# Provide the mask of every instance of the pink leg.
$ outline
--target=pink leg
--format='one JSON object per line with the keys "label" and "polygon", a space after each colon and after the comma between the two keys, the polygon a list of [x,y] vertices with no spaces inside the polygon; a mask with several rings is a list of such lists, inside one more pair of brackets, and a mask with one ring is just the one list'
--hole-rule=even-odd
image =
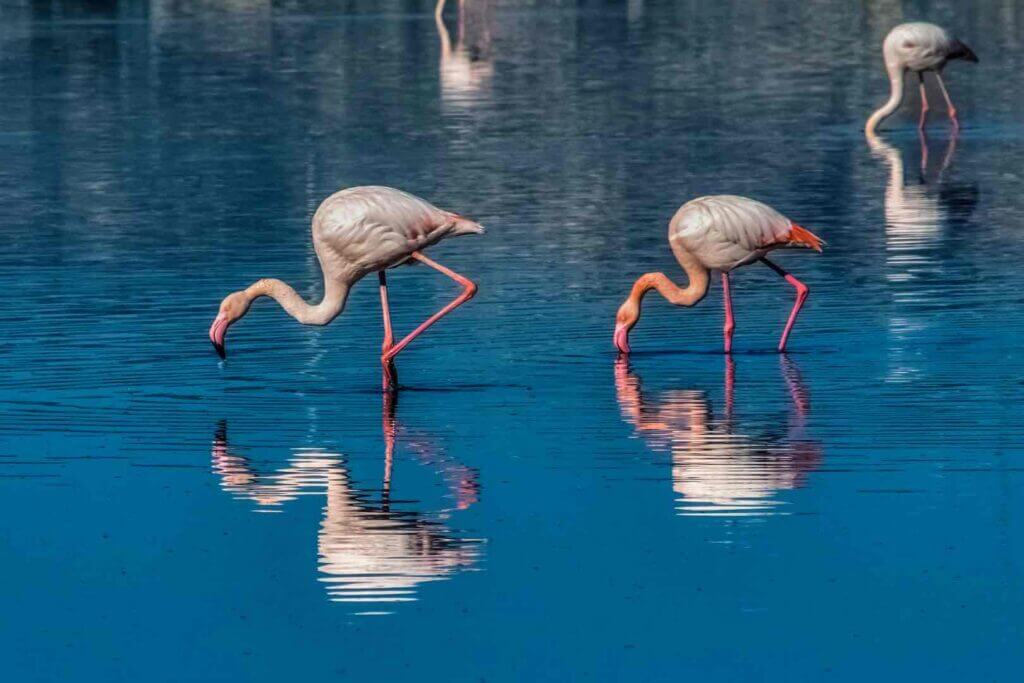
{"label": "pink leg", "polygon": [[949,116],[953,124],[955,130],[959,130],[959,122],[957,116],[957,112],[953,104],[943,81],[941,74],[937,72],[936,75],[941,91],[947,104]]}
{"label": "pink leg", "polygon": [[728,273],[722,272],[722,278],[723,294],[725,314],[725,321],[723,330],[724,334],[724,351],[727,355],[731,353],[734,324],[731,301],[729,279]]}
{"label": "pink leg", "polygon": [[795,303],[792,309],[778,346],[778,352],[784,352],[789,335],[794,325],[798,315],[809,293],[809,289],[801,282],[780,267],[764,258],[760,259],[788,282],[795,287],[797,294]]}
{"label": "pink leg", "polygon": [[923,75],[923,72],[918,72],[919,82],[919,89],[921,101],[921,112],[919,124],[919,129],[923,130],[925,126],[927,113],[929,109]]}
{"label": "pink leg", "polygon": [[392,360],[386,358],[387,352],[391,350],[394,344],[388,297],[386,277],[384,270],[378,272],[380,285],[380,291],[384,328],[384,337],[382,345],[383,388],[386,392],[397,388],[398,377],[396,368]]}
{"label": "pink leg", "polygon": [[464,287],[464,291],[450,303],[431,316],[403,339],[386,351],[382,357],[384,361],[391,361],[399,353],[413,340],[441,318],[473,297],[477,290],[476,285],[470,280],[435,262],[418,252],[412,252],[412,257],[452,278]]}

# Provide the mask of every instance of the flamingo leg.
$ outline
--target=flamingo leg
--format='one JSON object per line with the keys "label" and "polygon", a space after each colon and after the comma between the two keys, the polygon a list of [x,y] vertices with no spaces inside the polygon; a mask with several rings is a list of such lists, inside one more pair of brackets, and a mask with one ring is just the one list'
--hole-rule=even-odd
{"label": "flamingo leg", "polygon": [[389,348],[382,356],[382,362],[390,362],[414,339],[440,319],[473,297],[477,290],[475,283],[453,271],[433,261],[419,252],[412,252],[411,257],[437,270],[451,278],[464,287],[463,292],[451,302],[430,317],[400,341]]}
{"label": "flamingo leg", "polygon": [[385,391],[390,391],[396,388],[398,380],[396,368],[392,360],[385,356],[394,346],[393,332],[391,322],[385,270],[378,271],[382,311],[384,326],[384,335],[381,360],[383,368],[383,387]]}
{"label": "flamingo leg", "polygon": [[923,72],[918,72],[920,97],[921,101],[921,111],[919,123],[919,129],[923,130],[926,123],[927,112],[929,111],[929,107],[927,99],[926,90],[924,81]]}
{"label": "flamingo leg", "polygon": [[796,299],[778,346],[778,352],[784,352],[787,341],[799,313],[809,293],[808,287],[777,265],[765,258],[760,259],[769,267],[791,284],[796,290]]}
{"label": "flamingo leg", "polygon": [[955,130],[959,130],[959,122],[957,116],[957,112],[952,102],[940,73],[936,72],[937,80],[944,98],[947,104],[949,116],[953,124]]}
{"label": "flamingo leg", "polygon": [[727,355],[731,353],[733,331],[735,326],[733,317],[730,290],[729,277],[728,273],[722,272],[722,278],[723,294],[725,315],[725,319],[723,331],[724,333],[724,351]]}

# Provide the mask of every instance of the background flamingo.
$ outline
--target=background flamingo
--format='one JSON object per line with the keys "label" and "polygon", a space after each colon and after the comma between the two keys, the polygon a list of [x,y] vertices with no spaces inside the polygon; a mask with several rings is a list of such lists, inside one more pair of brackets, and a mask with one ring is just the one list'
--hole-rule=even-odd
{"label": "background flamingo", "polygon": [[921,99],[921,113],[919,127],[924,128],[928,106],[924,82],[924,71],[933,71],[948,107],[948,113],[955,127],[959,127],[956,111],[940,74],[949,60],[962,59],[976,63],[979,59],[966,44],[951,36],[939,26],[923,22],[899,24],[888,33],[883,44],[883,55],[890,82],[891,93],[889,100],[867,120],[866,133],[873,133],[876,127],[899,107],[903,99],[904,75],[907,70],[917,72]]}
{"label": "background flamingo", "polygon": [[613,342],[622,353],[629,353],[628,334],[639,320],[642,299],[648,290],[655,289],[672,304],[689,307],[699,302],[708,292],[710,270],[721,271],[725,309],[724,343],[726,354],[731,352],[734,325],[729,287],[729,272],[735,268],[760,260],[797,289],[797,297],[778,346],[779,352],[784,351],[787,339],[809,291],[803,283],[766,258],[767,252],[784,247],[806,247],[820,252],[823,242],[816,235],[794,223],[767,205],[744,197],[721,195],[697,198],[683,205],[671,220],[669,226],[669,242],[675,256],[689,277],[687,288],[680,288],[662,273],[646,273],[636,280],[628,297],[618,310]]}
{"label": "background flamingo", "polygon": [[[226,356],[224,342],[228,327],[245,315],[255,299],[266,295],[276,300],[289,315],[305,325],[326,325],[343,311],[351,286],[367,274],[378,271],[385,332],[381,359],[384,370],[384,389],[393,389],[398,385],[393,360],[411,341],[443,316],[474,296],[477,286],[468,279],[426,257],[420,251],[447,237],[485,232],[482,226],[457,214],[442,210],[415,196],[389,187],[366,186],[342,190],[328,197],[317,209],[312,222],[313,244],[324,276],[324,295],[320,304],[309,304],[289,285],[277,279],[265,278],[224,298],[209,331],[211,341],[222,359]],[[463,286],[464,292],[395,344],[390,318],[385,269],[411,261],[419,261],[443,273]]]}

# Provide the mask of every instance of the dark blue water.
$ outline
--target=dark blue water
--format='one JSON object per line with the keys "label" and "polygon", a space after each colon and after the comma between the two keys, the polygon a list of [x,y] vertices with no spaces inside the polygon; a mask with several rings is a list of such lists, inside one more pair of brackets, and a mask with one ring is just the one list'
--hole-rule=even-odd
{"label": "dark blue water", "polygon": [[[461,29],[450,6],[445,53],[428,2],[6,2],[0,5],[0,288],[0,614],[0,654],[7,679],[52,681],[491,680],[862,680],[868,676],[1013,681],[1024,663],[1021,632],[1024,495],[1022,310],[1024,233],[1020,72],[1024,13],[1011,3],[675,3],[470,3]],[[375,281],[359,284],[343,317],[324,329],[303,328],[264,300],[232,331],[229,361],[218,363],[205,334],[222,296],[263,276],[282,277],[311,299],[322,291],[308,224],[319,201],[342,186],[395,185],[480,220],[490,231],[438,245],[430,255],[479,282],[480,295],[415,342],[398,360],[403,389],[391,405],[379,393],[381,324]],[[777,259],[812,289],[785,358],[772,353],[794,290],[758,264],[733,277],[737,354],[722,357],[720,289],[691,311],[649,297],[626,364],[611,349],[614,312],[637,275],[656,269],[684,279],[666,246],[666,222],[682,202],[705,193],[746,194],[768,202],[829,241],[825,254],[783,253]],[[978,52],[980,65],[952,64],[946,76],[965,126],[956,140],[937,106],[926,141],[915,134],[916,93],[872,148],[859,129],[887,92],[877,47],[891,24],[922,17],[950,26]],[[403,268],[390,277],[395,326],[407,331],[458,291],[427,268]]]}

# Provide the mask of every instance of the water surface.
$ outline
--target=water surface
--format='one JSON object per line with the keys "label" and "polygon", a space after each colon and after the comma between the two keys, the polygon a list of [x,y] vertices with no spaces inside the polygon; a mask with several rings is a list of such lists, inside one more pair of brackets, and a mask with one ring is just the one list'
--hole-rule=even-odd
{"label": "water surface", "polygon": [[[0,653],[13,680],[679,680],[861,680],[868,675],[1013,680],[1021,666],[1022,461],[1024,204],[1019,166],[1024,147],[1017,87],[1024,16],[1012,3],[770,3],[471,3],[461,29],[453,6],[439,34],[428,2],[7,3],[0,7],[0,208],[7,248],[0,250],[0,510],[3,516]],[[326,329],[303,328],[264,300],[231,332],[229,361],[218,363],[205,334],[222,296],[263,276],[282,277],[311,299],[322,291],[308,223],[319,202],[340,186],[395,185],[478,219],[489,233],[438,244],[432,257],[479,282],[480,295],[415,342],[398,360],[403,389],[393,403],[379,395],[380,314],[375,280],[356,286],[345,314]],[[737,354],[722,357],[719,283],[696,309],[678,310],[650,295],[627,362],[610,347],[614,311],[639,273],[656,270],[683,279],[665,243],[666,222],[684,200],[706,193],[748,194],[771,204],[829,241],[825,254],[785,253],[776,259],[812,289],[785,357],[773,353],[794,291],[766,267],[750,266],[733,277]],[[859,132],[863,119],[887,97],[877,46],[891,24],[922,17],[953,27],[981,56],[980,65],[952,64],[946,78],[965,125],[955,140],[937,108],[925,140],[915,133],[916,94],[873,146]],[[427,268],[402,268],[390,278],[394,324],[405,331],[453,298],[458,288]]]}

